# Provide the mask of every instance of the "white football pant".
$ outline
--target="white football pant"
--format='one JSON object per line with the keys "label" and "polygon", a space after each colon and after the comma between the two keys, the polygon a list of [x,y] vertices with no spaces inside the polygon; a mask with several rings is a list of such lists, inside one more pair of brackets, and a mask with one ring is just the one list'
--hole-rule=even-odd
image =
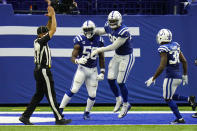
{"label": "white football pant", "polygon": [[165,78],[163,84],[163,98],[165,99],[169,99],[167,100],[172,99],[173,96],[178,86],[182,83],[182,79],[169,78]]}
{"label": "white football pant", "polygon": [[78,65],[78,68],[75,74],[72,85],[70,90],[71,90],[72,93],[77,93],[80,88],[84,82],[85,82],[88,93],[89,96],[93,98],[97,97],[96,96],[96,93],[98,84],[98,80],[96,79],[98,74],[97,69],[97,67],[93,68],[91,68],[85,67],[81,65]]}
{"label": "white football pant", "polygon": [[135,56],[134,58],[133,54],[125,55],[118,55],[116,53],[110,61],[108,68],[108,79],[113,80],[113,79],[117,79],[117,83],[125,83],[127,79],[132,68],[135,61]]}

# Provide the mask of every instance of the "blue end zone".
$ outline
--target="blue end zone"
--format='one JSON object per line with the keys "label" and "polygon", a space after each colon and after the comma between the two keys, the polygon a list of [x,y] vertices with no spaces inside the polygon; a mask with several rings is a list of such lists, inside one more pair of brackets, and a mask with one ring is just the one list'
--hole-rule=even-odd
{"label": "blue end zone", "polygon": [[[82,113],[78,114],[73,114],[64,114],[67,119],[72,119],[72,123],[69,125],[162,125],[171,124],[169,123],[175,119],[175,118],[172,113],[146,113],[138,114],[140,113],[134,114],[136,113],[130,113],[124,118],[120,119],[116,116],[119,114],[105,113],[92,113],[91,116],[91,120],[83,120],[82,116],[83,114]],[[50,114],[33,114],[30,121],[36,125],[53,125],[55,124],[54,119],[55,121],[53,114],[48,113]],[[0,119],[3,119],[3,122],[0,121],[0,125],[24,125],[18,121],[18,119],[21,113],[17,113],[19,114],[0,114]],[[182,115],[186,122],[186,124],[193,125],[193,124],[197,125],[197,119],[190,116],[194,113],[182,113]],[[11,120],[15,122],[10,122],[10,120],[8,119],[13,119]],[[9,120],[9,122],[6,123],[7,120]]]}

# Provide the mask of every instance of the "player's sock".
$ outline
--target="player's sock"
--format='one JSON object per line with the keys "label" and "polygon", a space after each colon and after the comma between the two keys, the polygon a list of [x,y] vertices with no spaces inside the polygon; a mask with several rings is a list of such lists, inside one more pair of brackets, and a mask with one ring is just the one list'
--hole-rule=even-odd
{"label": "player's sock", "polygon": [[73,94],[70,90],[66,93],[65,94],[62,100],[59,108],[64,108],[69,102],[71,98],[74,94],[74,92]]}
{"label": "player's sock", "polygon": [[126,83],[121,83],[119,84],[121,93],[122,94],[123,102],[126,103],[128,102],[128,90],[125,84]]}
{"label": "player's sock", "polygon": [[178,95],[180,94],[174,94],[173,96],[173,100],[180,101],[188,101],[189,97]]}
{"label": "player's sock", "polygon": [[176,117],[178,119],[182,118],[181,114],[180,113],[176,103],[174,102],[172,101],[174,100],[168,100],[170,101],[166,101],[169,106]]}
{"label": "player's sock", "polygon": [[117,86],[115,82],[115,80],[112,80],[108,79],[108,82],[110,86],[110,88],[115,96],[115,97],[119,97],[120,95],[119,96],[119,91]]}
{"label": "player's sock", "polygon": [[95,98],[90,97],[87,99],[87,103],[85,111],[87,112],[91,112],[90,111],[92,108],[95,102]]}

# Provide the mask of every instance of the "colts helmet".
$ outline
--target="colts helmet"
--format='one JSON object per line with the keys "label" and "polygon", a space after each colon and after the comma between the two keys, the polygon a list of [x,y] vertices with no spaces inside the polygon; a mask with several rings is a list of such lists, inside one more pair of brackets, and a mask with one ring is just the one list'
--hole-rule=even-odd
{"label": "colts helmet", "polygon": [[91,39],[95,33],[95,27],[96,27],[93,21],[89,20],[88,20],[84,22],[82,26],[83,32],[85,36],[89,39]]}
{"label": "colts helmet", "polygon": [[161,44],[163,42],[171,42],[172,40],[172,34],[170,30],[166,29],[161,29],[158,33],[156,38],[157,42],[157,43]]}
{"label": "colts helmet", "polygon": [[108,21],[110,28],[115,29],[119,27],[120,26],[121,26],[122,21],[122,17],[120,13],[117,11],[113,11],[109,13],[111,14],[108,15]]}

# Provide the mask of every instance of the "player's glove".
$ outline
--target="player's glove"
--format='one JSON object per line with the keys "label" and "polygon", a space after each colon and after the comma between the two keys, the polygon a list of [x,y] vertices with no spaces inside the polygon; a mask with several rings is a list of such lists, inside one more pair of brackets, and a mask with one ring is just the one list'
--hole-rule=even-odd
{"label": "player's glove", "polygon": [[148,88],[152,83],[155,84],[155,79],[153,82],[153,77],[152,77],[148,79],[145,83]]}
{"label": "player's glove", "polygon": [[86,64],[87,63],[87,59],[85,58],[81,58],[79,59],[75,59],[75,63],[78,64]]}
{"label": "player's glove", "polygon": [[91,57],[93,57],[99,53],[102,52],[102,47],[100,48],[98,48],[92,51],[94,52],[91,53]]}
{"label": "player's glove", "polygon": [[188,84],[188,76],[186,75],[182,75],[183,85],[184,86],[186,84]]}
{"label": "player's glove", "polygon": [[99,73],[101,74],[97,75],[97,80],[100,81],[104,80],[104,74],[103,73]]}

